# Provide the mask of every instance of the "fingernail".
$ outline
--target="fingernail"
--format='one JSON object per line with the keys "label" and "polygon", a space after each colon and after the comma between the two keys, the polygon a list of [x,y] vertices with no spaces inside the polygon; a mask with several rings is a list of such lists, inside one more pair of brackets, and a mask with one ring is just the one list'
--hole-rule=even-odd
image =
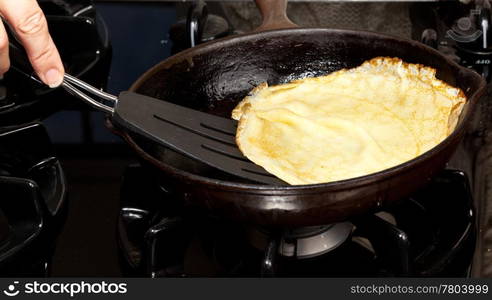
{"label": "fingernail", "polygon": [[62,81],[63,81],[63,77],[62,77],[60,72],[56,69],[51,69],[45,73],[45,78],[46,82],[50,88],[55,88],[61,85]]}

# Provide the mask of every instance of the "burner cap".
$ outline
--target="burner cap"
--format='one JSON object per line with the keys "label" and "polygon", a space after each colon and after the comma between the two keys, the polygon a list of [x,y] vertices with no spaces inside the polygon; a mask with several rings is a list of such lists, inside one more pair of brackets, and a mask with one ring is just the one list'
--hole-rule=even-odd
{"label": "burner cap", "polygon": [[323,254],[336,248],[342,244],[349,237],[354,225],[348,222],[343,222],[325,226],[307,227],[300,229],[287,232],[282,238],[280,242],[279,251],[280,254],[287,257],[307,258]]}
{"label": "burner cap", "polygon": [[[329,225],[304,227],[285,231],[281,237],[278,249],[279,254],[286,257],[308,258],[320,255],[335,249],[347,240],[351,233],[354,227],[352,223],[348,222],[343,222]],[[257,228],[251,228],[247,231],[250,243],[256,248],[262,251],[266,249],[268,242],[272,237],[268,232]]]}

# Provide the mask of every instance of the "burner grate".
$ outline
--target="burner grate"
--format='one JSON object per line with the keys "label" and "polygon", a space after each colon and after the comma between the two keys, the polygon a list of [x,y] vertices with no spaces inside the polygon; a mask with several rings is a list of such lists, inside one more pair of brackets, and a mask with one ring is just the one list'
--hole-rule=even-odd
{"label": "burner grate", "polygon": [[[307,258],[282,253],[282,241],[293,241],[321,235],[329,230],[329,226],[284,231],[252,230],[250,226],[230,222],[190,208],[182,209],[178,204],[180,199],[154,186],[155,193],[144,198],[124,199],[122,213],[131,207],[134,211],[143,207],[145,212],[139,216],[140,223],[148,226],[133,227],[125,214],[120,214],[121,253],[126,253],[129,275],[150,276],[197,276],[201,277],[222,276],[256,277],[261,276],[308,277],[445,276],[467,276],[473,252],[476,235],[474,227],[474,217],[470,192],[466,175],[460,171],[445,170],[427,187],[408,199],[388,208],[384,214],[362,216],[351,220],[349,237],[331,250]],[[134,187],[134,196],[139,189],[150,190],[152,175],[142,167],[134,166],[127,170],[125,177],[126,188]],[[140,263],[130,262],[130,250],[140,254]],[[155,203],[166,203],[167,207],[158,207]]]}

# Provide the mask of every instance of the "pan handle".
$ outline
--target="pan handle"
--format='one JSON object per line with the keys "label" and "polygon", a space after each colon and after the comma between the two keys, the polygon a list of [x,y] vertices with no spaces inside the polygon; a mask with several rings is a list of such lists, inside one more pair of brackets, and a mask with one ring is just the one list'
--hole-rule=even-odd
{"label": "pan handle", "polygon": [[281,29],[294,28],[299,26],[291,21],[288,17],[286,12],[287,6],[287,0],[254,0],[261,14],[263,19],[262,24],[254,31],[257,32],[270,30]]}

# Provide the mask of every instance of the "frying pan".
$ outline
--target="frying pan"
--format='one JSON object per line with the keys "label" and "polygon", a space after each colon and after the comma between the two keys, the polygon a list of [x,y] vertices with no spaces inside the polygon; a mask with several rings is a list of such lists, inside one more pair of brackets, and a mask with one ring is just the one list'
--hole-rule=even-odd
{"label": "frying pan", "polygon": [[395,201],[404,198],[423,186],[438,172],[443,169],[463,137],[477,103],[485,88],[485,81],[476,73],[458,65],[433,49],[418,42],[367,32],[319,28],[296,28],[285,16],[286,0],[263,0],[257,2],[264,18],[260,31],[221,39],[186,50],[163,61],[141,76],[130,89],[132,91],[221,116],[229,116],[233,108],[252,88],[265,81],[271,86],[307,76],[323,75],[344,68],[356,67],[366,60],[379,56],[398,57],[409,63],[419,63],[436,69],[438,78],[463,90],[468,99],[454,132],[437,146],[413,160],[380,172],[356,178],[328,183],[297,186],[270,186],[249,183],[222,173],[178,154],[149,140],[117,128],[108,119],[108,124],[113,131],[123,137],[128,143],[145,161],[158,168],[167,188],[181,196],[186,204],[198,205],[216,214],[242,221],[272,227],[294,227],[326,224],[343,221],[353,216],[376,211]]}

